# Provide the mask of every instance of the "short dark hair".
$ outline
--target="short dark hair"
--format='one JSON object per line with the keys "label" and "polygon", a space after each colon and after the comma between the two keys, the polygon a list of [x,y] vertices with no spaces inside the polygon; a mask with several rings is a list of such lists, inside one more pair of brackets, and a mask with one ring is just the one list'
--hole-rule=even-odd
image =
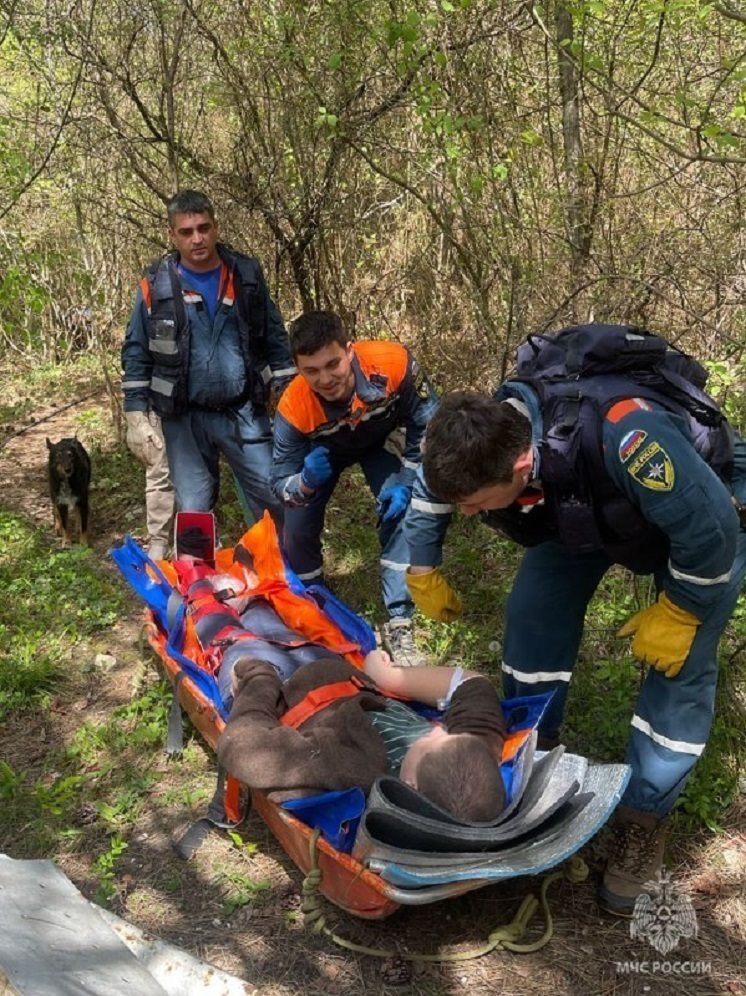
{"label": "short dark hair", "polygon": [[189,189],[184,189],[179,191],[170,198],[166,205],[169,225],[173,226],[176,215],[181,214],[208,214],[214,222],[215,213],[213,204],[209,197],[200,191]]}
{"label": "short dark hair", "polygon": [[428,752],[420,761],[416,770],[417,790],[441,808],[461,819],[472,821],[487,822],[494,820],[503,812],[506,802],[505,786],[496,760],[486,743],[474,734],[459,734],[444,738],[435,749]]}
{"label": "short dark hair", "polygon": [[427,426],[423,449],[423,473],[428,487],[435,496],[445,501],[456,502],[487,486],[510,483],[513,477],[515,461],[530,447],[532,437],[530,421],[512,406],[484,393],[469,391],[455,391],[443,398],[438,409]]}
{"label": "short dark hair", "polygon": [[312,355],[322,348],[333,343],[337,343],[343,347],[350,341],[350,337],[340,316],[334,312],[328,311],[311,311],[301,315],[290,323],[288,331],[291,351],[294,358],[300,355]]}

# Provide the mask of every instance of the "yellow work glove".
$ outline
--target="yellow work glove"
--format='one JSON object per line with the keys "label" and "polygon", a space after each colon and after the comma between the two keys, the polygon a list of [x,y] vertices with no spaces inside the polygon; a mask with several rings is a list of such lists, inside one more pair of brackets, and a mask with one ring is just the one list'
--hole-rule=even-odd
{"label": "yellow work glove", "polygon": [[655,604],[637,613],[622,626],[617,635],[621,637],[633,635],[632,652],[640,660],[665,673],[665,677],[675,677],[681,669],[687,657],[700,622],[694,615],[675,605],[663,591]]}
{"label": "yellow work glove", "polygon": [[140,411],[125,412],[126,429],[126,444],[137,460],[147,467],[155,463],[163,446],[163,442],[156,427],[155,416],[150,416],[148,412]]}
{"label": "yellow work glove", "polygon": [[439,569],[435,568],[430,572],[422,574],[414,574],[409,571],[405,575],[408,588],[415,604],[422,613],[432,619],[442,622],[451,622],[460,616],[462,611],[462,604],[460,600],[443,576]]}

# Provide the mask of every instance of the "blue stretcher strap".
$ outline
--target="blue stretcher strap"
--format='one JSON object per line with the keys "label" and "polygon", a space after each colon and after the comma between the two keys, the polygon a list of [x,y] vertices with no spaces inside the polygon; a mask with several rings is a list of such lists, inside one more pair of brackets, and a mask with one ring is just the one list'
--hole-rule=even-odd
{"label": "blue stretcher strap", "polygon": [[153,613],[157,622],[165,632],[168,628],[167,617],[167,606],[172,587],[156,563],[148,557],[129,534],[121,547],[110,550],[110,555],[129,584],[148,606]]}
{"label": "blue stretcher strap", "polygon": [[366,654],[376,647],[375,633],[367,623],[323,585],[319,584],[305,585],[289,565],[284,557],[285,581],[293,593],[299,595],[310,594],[330,620],[335,623],[349,640],[358,644],[362,653]]}
{"label": "blue stretcher strap", "polygon": [[181,667],[183,671],[209,700],[215,704],[223,718],[227,718],[227,712],[221,698],[215,678],[207,671],[200,667],[182,653],[184,620],[186,605],[180,606],[173,624],[169,627],[168,610],[169,598],[174,589],[158,566],[140,547],[129,534],[121,547],[112,549],[110,555],[133,590],[141,597],[152,613],[156,623],[162,631],[168,635],[167,652]]}
{"label": "blue stretcher strap", "polygon": [[207,698],[215,705],[223,719],[227,719],[228,713],[221,696],[216,678],[208,671],[198,665],[182,652],[184,637],[184,627],[186,615],[186,603],[182,603],[179,607],[172,625],[168,634],[166,649],[170,657],[178,663],[184,672]]}
{"label": "blue stretcher strap", "polygon": [[502,705],[503,711],[508,723],[508,732],[512,733],[537,727],[554,694],[554,690],[534,695],[521,696],[503,700]]}

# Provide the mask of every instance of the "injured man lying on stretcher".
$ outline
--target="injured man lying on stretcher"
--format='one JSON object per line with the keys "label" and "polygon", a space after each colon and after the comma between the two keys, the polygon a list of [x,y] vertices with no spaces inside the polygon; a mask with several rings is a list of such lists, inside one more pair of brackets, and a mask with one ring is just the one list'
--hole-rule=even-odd
{"label": "injured man lying on stretcher", "polygon": [[[443,809],[465,820],[492,821],[505,809],[505,790],[499,767],[506,725],[498,694],[490,679],[457,667],[394,667],[385,653],[375,649],[366,656],[363,672],[332,651],[288,628],[268,602],[255,597],[238,613],[228,614],[208,578],[190,584],[187,597],[200,643],[218,662],[217,677],[223,700],[232,703],[228,724],[218,743],[218,758],[225,770],[249,786],[270,793],[276,801],[358,786],[367,794],[375,780],[386,773],[397,775]],[[438,723],[424,718],[402,698],[445,710]]]}

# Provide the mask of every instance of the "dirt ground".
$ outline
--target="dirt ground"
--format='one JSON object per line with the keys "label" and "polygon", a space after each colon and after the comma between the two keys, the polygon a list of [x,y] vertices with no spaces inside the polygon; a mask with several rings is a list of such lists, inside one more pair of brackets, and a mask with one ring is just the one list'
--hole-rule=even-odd
{"label": "dirt ground", "polygon": [[[592,871],[589,881],[574,886],[564,880],[550,888],[554,933],[551,942],[538,953],[521,955],[498,949],[476,960],[405,964],[395,953],[462,953],[485,944],[492,930],[511,921],[526,893],[538,894],[540,879],[518,879],[431,906],[403,908],[386,920],[373,923],[356,920],[326,903],[327,922],[339,936],[366,946],[391,950],[395,956],[383,959],[354,954],[304,928],[299,913],[302,876],[255,814],[250,815],[241,835],[257,847],[250,853],[239,853],[225,835],[213,833],[192,861],[185,863],[176,856],[171,845],[206,806],[203,796],[188,804],[176,789],[184,784],[179,764],[163,757],[158,783],[152,789],[154,806],[143,808],[128,838],[129,846],[116,871],[119,889],[111,908],[139,927],[184,948],[245,980],[247,993],[267,995],[405,992],[433,996],[462,992],[511,996],[635,996],[642,993],[746,996],[746,808],[743,803],[730,812],[724,833],[676,841],[668,862],[677,888],[691,899],[698,921],[698,937],[683,941],[665,960],[645,940],[631,940],[628,922],[601,915],[593,897],[605,850],[603,833],[582,852]],[[30,773],[41,768],[47,748],[67,743],[83,720],[103,719],[149,680],[137,650],[142,610],[132,595],[129,613],[112,627],[104,643],[115,664],[105,675],[94,671],[80,684],[80,696],[23,725],[9,724],[0,729],[0,754],[12,767],[16,759]],[[75,433],[74,407],[10,441],[0,459],[4,504],[45,529],[52,523],[45,478],[45,440]],[[97,518],[94,498],[92,536],[94,551],[109,565],[107,551],[141,523],[113,523]],[[87,854],[52,855],[83,893],[93,898],[98,882]],[[188,749],[189,775],[209,797],[213,788],[214,758],[196,738]],[[258,885],[257,901],[226,912],[225,892],[232,873]],[[647,962],[648,973],[619,971],[621,962]],[[84,407],[99,406],[106,417],[104,394]],[[540,936],[538,916],[526,940]],[[33,417],[46,414],[41,405]]]}

